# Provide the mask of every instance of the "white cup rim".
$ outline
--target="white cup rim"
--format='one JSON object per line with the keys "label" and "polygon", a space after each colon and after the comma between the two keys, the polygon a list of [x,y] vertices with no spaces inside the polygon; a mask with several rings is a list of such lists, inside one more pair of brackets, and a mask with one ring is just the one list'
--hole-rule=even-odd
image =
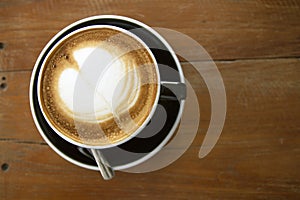
{"label": "white cup rim", "polygon": [[[111,25],[90,25],[76,30],[68,34],[56,43],[51,49],[43,60],[42,63],[41,68],[38,75],[38,83],[37,87],[38,91],[38,100],[40,108],[45,119],[52,130],[61,137],[68,142],[80,147],[98,149],[110,148],[124,143],[131,139],[140,133],[145,127],[151,119],[156,109],[160,95],[160,74],[157,62],[155,57],[150,49],[139,37],[125,29]],[[153,105],[149,114],[142,124],[138,127],[139,128],[127,137],[117,142],[103,145],[88,145],[74,140],[70,138],[56,128],[54,124],[48,118],[44,109],[41,99],[41,81],[43,72],[45,68],[45,64],[48,59],[56,49],[59,46],[67,39],[72,36],[78,33],[89,30],[94,29],[102,29],[107,28],[119,31],[133,38],[139,42],[147,51],[150,55],[154,63],[155,68],[157,77],[157,88],[155,98]]]}

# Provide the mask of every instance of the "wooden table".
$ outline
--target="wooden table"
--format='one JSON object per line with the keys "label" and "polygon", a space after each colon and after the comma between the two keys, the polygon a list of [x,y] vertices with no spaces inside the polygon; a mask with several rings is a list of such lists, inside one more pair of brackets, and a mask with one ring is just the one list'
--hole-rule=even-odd
{"label": "wooden table", "polygon": [[[48,199],[67,198],[110,199],[114,198],[131,199],[300,199],[300,193],[300,1],[294,0],[286,1],[272,0],[239,1],[233,0],[226,1],[214,0],[184,1],[180,0],[164,1],[155,0],[151,1],[127,0],[122,2],[109,0],[65,1],[45,0],[41,1],[29,0],[17,0],[11,1],[1,0],[0,5],[0,160],[0,199]],[[209,93],[203,80],[196,75],[195,70],[186,63],[182,64],[186,78],[190,81],[197,94],[201,110],[201,118],[197,136],[187,151],[176,162],[165,168],[150,173],[140,174],[118,172],[112,181],[102,181],[97,172],[81,168],[70,163],[59,156],[43,141],[34,124],[30,113],[28,93],[30,76],[36,59],[43,47],[53,35],[67,25],[82,18],[101,14],[116,14],[134,18],[154,27],[162,27],[179,31],[193,38],[204,47],[214,60],[223,78],[227,95],[227,114],[224,129],[218,142],[210,154],[203,159],[199,159],[198,152],[208,127],[211,113]],[[196,57],[194,62],[204,62]]]}

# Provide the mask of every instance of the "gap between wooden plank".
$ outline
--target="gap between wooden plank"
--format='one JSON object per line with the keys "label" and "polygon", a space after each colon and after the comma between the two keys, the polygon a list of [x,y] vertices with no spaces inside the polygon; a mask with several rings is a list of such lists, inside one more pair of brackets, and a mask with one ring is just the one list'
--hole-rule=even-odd
{"label": "gap between wooden plank", "polygon": [[[248,61],[260,61],[264,60],[268,61],[272,60],[289,59],[300,59],[300,56],[285,56],[281,57],[273,57],[255,58],[247,58],[229,59],[221,59],[203,60],[195,60],[191,61],[191,63],[209,62],[212,61],[218,63],[231,62]],[[32,71],[32,69],[13,70],[3,70],[3,72],[0,68],[0,72],[6,73],[11,72],[25,72]],[[190,63],[186,61],[180,61],[181,64],[185,64]]]}
{"label": "gap between wooden plank", "polygon": [[0,138],[0,142],[9,142],[13,143],[28,144],[43,145],[47,145],[47,143],[45,142],[40,142],[32,141],[22,140],[10,138]]}

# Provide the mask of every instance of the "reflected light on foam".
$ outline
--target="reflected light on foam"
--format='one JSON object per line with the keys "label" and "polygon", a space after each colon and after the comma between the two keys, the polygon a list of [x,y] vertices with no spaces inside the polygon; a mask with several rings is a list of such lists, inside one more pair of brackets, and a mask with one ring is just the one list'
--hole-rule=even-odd
{"label": "reflected light on foam", "polygon": [[59,94],[65,105],[71,110],[72,110],[73,106],[73,98],[75,81],[76,81],[78,73],[76,70],[70,68],[63,71],[59,79]]}
{"label": "reflected light on foam", "polygon": [[[87,47],[85,48],[79,49],[75,51],[74,51],[73,55],[79,67],[81,68],[87,60],[88,57],[92,54],[95,49],[96,48],[91,47]],[[104,53],[106,53],[105,51]]]}

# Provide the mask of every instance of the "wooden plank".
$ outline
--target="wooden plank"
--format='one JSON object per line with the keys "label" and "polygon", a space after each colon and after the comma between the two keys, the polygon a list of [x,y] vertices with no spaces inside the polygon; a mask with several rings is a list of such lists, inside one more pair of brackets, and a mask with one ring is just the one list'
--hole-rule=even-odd
{"label": "wooden plank", "polygon": [[14,143],[0,141],[1,165],[8,164],[8,170],[0,172],[0,199],[17,199],[21,198],[42,199],[64,198],[68,197],[78,199],[86,198],[98,200],[100,195],[102,199],[118,198],[127,199],[150,199],[154,198],[175,199],[264,199],[270,198],[275,199],[294,199],[300,195],[299,168],[299,137],[294,140],[288,139],[282,144],[271,140],[272,148],[268,148],[267,143],[262,146],[256,142],[245,143],[245,141],[228,143],[220,142],[216,147],[211,155],[201,160],[197,157],[198,147],[192,147],[178,160],[168,167],[161,170],[143,174],[136,174],[121,172],[117,172],[115,178],[110,181],[103,181],[98,173],[77,167],[64,160],[57,155],[46,145]]}
{"label": "wooden plank", "polygon": [[[243,61],[231,62],[218,62],[216,63],[223,77],[227,95],[227,117],[230,134],[239,134],[244,131],[251,136],[252,131],[255,132],[263,131],[271,136],[274,131],[280,133],[294,132],[299,128],[300,120],[299,100],[300,96],[299,84],[300,64],[299,59],[276,59],[272,60]],[[0,78],[5,77],[6,81],[0,81],[8,85],[5,89],[0,90],[0,127],[1,133],[0,138],[5,139],[19,140],[41,142],[42,140],[35,127],[30,113],[28,92],[31,71],[25,71],[23,72],[4,72],[0,73]],[[209,121],[210,117],[210,99],[205,84],[200,76],[194,68],[187,64],[182,64],[187,80],[190,81],[198,96],[201,112],[201,120]]]}
{"label": "wooden plank", "polygon": [[[0,82],[1,84],[5,83],[6,87],[0,90],[0,123],[1,139],[17,139],[23,141],[25,140],[30,141],[42,141],[42,139],[39,135],[33,121],[30,110],[29,101],[29,85],[31,72],[27,71],[21,72],[12,72],[0,73]],[[4,81],[2,80],[4,77]]]}
{"label": "wooden plank", "polygon": [[[75,0],[71,2],[50,0],[38,1],[18,1],[1,1],[0,6],[0,30],[1,36],[0,41],[3,47],[0,51],[0,71],[5,71],[31,69],[39,53],[52,36],[64,27],[75,21],[89,16],[105,14],[114,14],[128,16],[141,21],[153,27],[160,27],[172,29],[186,34],[194,39],[210,53],[213,59],[222,60],[248,58],[300,57],[300,10],[299,1],[291,0],[283,2],[279,0],[271,1],[236,1],[232,0],[228,1],[215,0],[211,1],[203,0],[189,0],[185,1],[177,0],[168,1],[162,4],[160,0],[150,1],[127,0],[121,3],[113,0],[101,1],[90,0],[86,1]],[[196,50],[187,46],[184,41],[177,45],[195,60],[201,59],[194,54]]]}

